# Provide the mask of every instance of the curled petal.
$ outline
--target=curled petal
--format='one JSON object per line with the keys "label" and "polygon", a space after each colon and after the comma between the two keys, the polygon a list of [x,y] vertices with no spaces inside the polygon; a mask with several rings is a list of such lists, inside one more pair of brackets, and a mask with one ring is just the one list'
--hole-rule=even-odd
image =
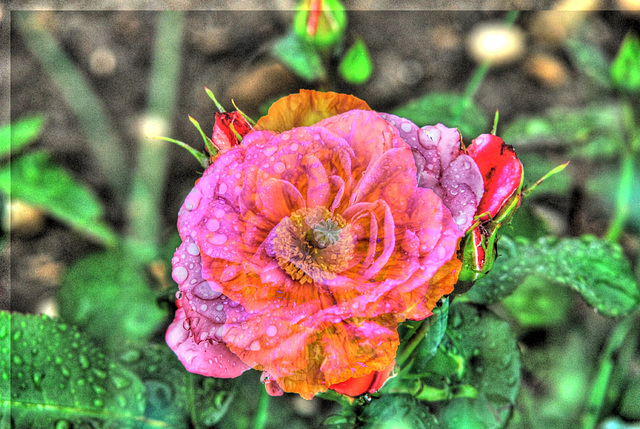
{"label": "curled petal", "polygon": [[176,312],[175,318],[167,330],[166,335],[166,341],[169,346],[176,354],[187,370],[190,372],[212,377],[225,378],[233,378],[238,376],[251,367],[243,363],[236,355],[231,352],[225,344],[211,341],[204,341],[197,344],[194,340],[192,333],[184,328],[186,318],[184,310],[180,308]]}
{"label": "curled petal", "polygon": [[[468,149],[469,156],[473,158],[484,178],[484,193],[477,210],[478,215],[487,214],[492,217],[497,214],[508,199],[522,186],[523,172],[522,164],[518,159],[512,146],[505,144],[501,138],[490,134],[484,134],[473,140]],[[483,220],[488,220],[489,216],[484,216]]]}
{"label": "curled petal", "polygon": [[280,99],[271,105],[266,116],[259,119],[255,129],[281,132],[298,127],[309,126],[315,124],[323,119],[356,109],[365,110],[370,110],[367,103],[353,96],[331,92],[321,92],[303,89],[297,94],[293,94]]}

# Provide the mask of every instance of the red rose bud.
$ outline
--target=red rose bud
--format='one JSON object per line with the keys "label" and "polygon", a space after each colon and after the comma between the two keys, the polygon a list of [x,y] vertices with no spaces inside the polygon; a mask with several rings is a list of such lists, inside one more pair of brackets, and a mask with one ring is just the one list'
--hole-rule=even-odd
{"label": "red rose bud", "polygon": [[395,361],[392,361],[390,365],[389,365],[381,371],[374,371],[367,375],[360,377],[356,377],[330,386],[330,388],[338,393],[353,397],[368,393],[373,393],[380,389],[390,377],[395,365]]}
{"label": "red rose bud", "polygon": [[522,199],[523,168],[515,153],[513,147],[504,143],[502,139],[492,134],[483,134],[474,140],[468,150],[468,154],[474,159],[484,179],[484,193],[476,211],[476,221],[463,240],[459,252],[459,256],[463,263],[455,293],[464,293],[471,287],[472,283],[487,274],[492,267],[496,257],[497,233],[502,224],[509,222]]}
{"label": "red rose bud", "polygon": [[[512,146],[505,144],[501,138],[491,134],[483,134],[473,140],[467,151],[468,155],[474,159],[484,179],[484,193],[477,209],[476,216],[482,216],[478,219],[483,222],[496,218],[506,205],[513,205],[512,196],[520,193],[523,181],[523,170],[522,165],[518,159]],[[513,210],[519,205],[520,199],[518,198]]]}
{"label": "red rose bud", "polygon": [[233,147],[237,146],[243,137],[252,130],[251,126],[239,111],[233,112],[215,113],[215,122],[213,130],[212,141],[220,153],[223,152]]}

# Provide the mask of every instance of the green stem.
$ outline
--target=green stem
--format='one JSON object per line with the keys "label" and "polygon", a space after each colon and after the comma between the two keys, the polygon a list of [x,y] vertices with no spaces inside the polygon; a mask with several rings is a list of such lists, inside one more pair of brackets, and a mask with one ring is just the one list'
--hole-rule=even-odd
{"label": "green stem", "polygon": [[[133,242],[148,245],[155,251],[158,247],[161,234],[160,209],[167,165],[168,145],[163,141],[155,140],[143,135],[140,141],[138,159],[128,204],[129,237]],[[164,11],[157,14],[156,38],[151,72],[148,107],[145,120],[155,123],[157,127],[162,129],[159,133],[169,132],[178,95],[181,47],[184,19],[184,11]]]}
{"label": "green stem", "polygon": [[586,409],[582,417],[582,429],[591,429],[596,427],[606,396],[611,375],[615,365],[614,356],[624,344],[624,340],[627,336],[634,325],[634,315],[624,318],[614,329],[606,348],[601,356],[597,373],[594,379]]}
{"label": "green stem", "polygon": [[256,415],[253,426],[253,429],[263,429],[267,421],[268,413],[268,408],[270,399],[270,395],[267,392],[263,387],[262,391],[258,406],[257,414]]}
{"label": "green stem", "polygon": [[187,404],[189,411],[190,415],[191,423],[194,429],[200,429],[199,421],[198,421],[196,408],[195,403],[195,386],[197,375],[193,374],[187,374],[186,376],[188,380],[187,385]]}
{"label": "green stem", "polygon": [[621,159],[620,174],[616,200],[615,213],[608,230],[606,234],[606,239],[611,242],[617,242],[623,232],[629,214],[632,194],[632,189],[634,174],[634,166],[635,162],[633,154],[629,151],[625,151]]}
{"label": "green stem", "polygon": [[44,27],[36,22],[39,12],[19,11],[12,14],[13,22],[31,53],[41,64],[47,75],[63,97],[67,105],[73,112],[86,136],[91,154],[96,163],[100,174],[104,176],[115,193],[116,198],[124,198],[129,178],[125,153],[117,130],[111,123],[103,103],[91,86],[87,78],[65,53],[60,45]]}
{"label": "green stem", "polygon": [[397,364],[399,368],[402,368],[404,363],[407,361],[413,352],[418,346],[422,340],[428,333],[432,325],[436,322],[438,318],[433,316],[422,321],[419,327],[409,340],[406,343],[404,347],[401,352],[396,359]]}
{"label": "green stem", "polygon": [[[465,89],[462,98],[454,110],[454,116],[452,121],[453,125],[459,123],[462,115],[472,103],[473,98],[487,74],[491,66],[491,61],[487,60],[482,63],[476,68]],[[510,27],[515,21],[519,15],[519,11],[514,10],[509,11],[505,19],[505,24]]]}

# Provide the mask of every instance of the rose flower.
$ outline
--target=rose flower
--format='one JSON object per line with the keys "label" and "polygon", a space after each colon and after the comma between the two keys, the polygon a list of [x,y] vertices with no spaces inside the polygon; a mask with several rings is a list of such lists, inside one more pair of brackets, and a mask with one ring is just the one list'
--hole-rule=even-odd
{"label": "rose flower", "polygon": [[397,324],[407,319],[420,320],[429,316],[438,298],[452,291],[461,263],[455,257],[462,231],[456,226],[453,216],[433,190],[418,186],[411,148],[401,137],[398,130],[356,97],[306,91],[277,101],[254,129],[244,136],[241,144],[221,152],[187,197],[179,213],[178,227],[183,242],[173,258],[173,276],[180,288],[179,308],[167,334],[167,341],[189,371],[216,377],[235,377],[250,367],[264,372],[274,394],[280,389],[310,398],[332,386],[388,369],[394,360],[398,343]]}
{"label": "rose flower", "polygon": [[466,152],[457,131],[440,125],[420,128],[405,119],[372,111],[365,102],[349,95],[303,91],[276,101],[253,129],[243,129],[239,145],[215,144],[222,149],[186,198],[177,218],[182,243],[173,257],[173,278],[179,284],[176,318],[167,330],[166,341],[189,371],[213,377],[236,377],[249,368],[260,370],[268,392],[275,395],[293,391],[308,399],[330,388],[349,397],[378,390],[393,370],[399,340],[397,326],[406,319],[421,320],[429,316],[438,299],[452,292],[463,264],[458,258],[460,239],[477,225],[477,210],[487,192],[485,168]]}

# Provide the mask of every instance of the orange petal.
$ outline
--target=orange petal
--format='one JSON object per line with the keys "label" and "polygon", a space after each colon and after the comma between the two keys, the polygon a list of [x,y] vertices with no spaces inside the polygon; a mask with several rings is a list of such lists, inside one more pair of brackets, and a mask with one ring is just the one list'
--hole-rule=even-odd
{"label": "orange petal", "polygon": [[273,103],[269,109],[267,115],[259,119],[255,129],[260,130],[269,130],[279,132],[289,130],[295,127],[310,126],[326,118],[355,109],[366,110],[371,110],[367,103],[351,95],[328,92],[321,92],[302,89],[299,94],[293,94],[282,98]]}

